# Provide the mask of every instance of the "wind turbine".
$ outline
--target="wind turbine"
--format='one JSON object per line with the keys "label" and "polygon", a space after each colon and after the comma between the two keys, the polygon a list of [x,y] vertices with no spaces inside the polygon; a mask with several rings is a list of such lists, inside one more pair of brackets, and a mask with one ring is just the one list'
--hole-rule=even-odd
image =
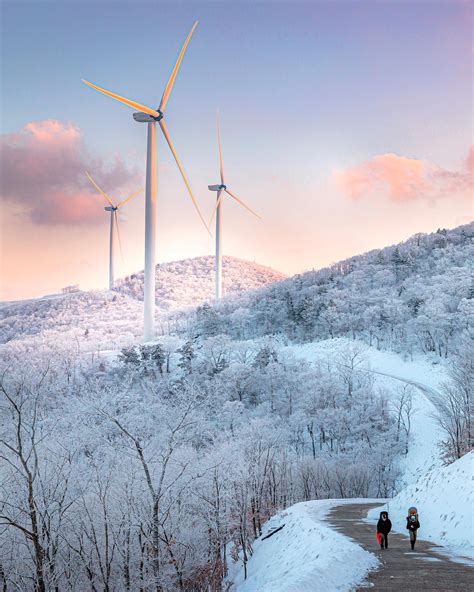
{"label": "wind turbine", "polygon": [[114,264],[115,242],[115,231],[116,231],[120,249],[121,253],[122,252],[117,211],[142,191],[142,189],[139,190],[116,205],[115,205],[111,199],[99,186],[94,180],[90,174],[86,171],[87,177],[100,194],[104,197],[109,204],[110,205],[103,209],[110,212],[110,225],[109,248],[109,290],[112,290],[114,285]]}
{"label": "wind turbine", "polygon": [[219,116],[217,113],[217,134],[219,154],[220,172],[221,183],[214,185],[208,185],[209,191],[217,192],[216,201],[216,205],[211,218],[211,224],[215,214],[216,218],[216,240],[215,269],[215,280],[216,300],[220,300],[222,295],[222,198],[225,192],[246,209],[258,218],[262,218],[234,194],[228,188],[225,184],[220,132],[219,121]]}
{"label": "wind turbine", "polygon": [[177,74],[189,42],[198,22],[196,20],[183,45],[164,91],[159,107],[155,110],[97,86],[85,80],[82,81],[92,88],[128,106],[139,110],[132,115],[135,121],[148,124],[147,145],[146,178],[145,236],[144,291],[144,341],[152,340],[154,334],[155,289],[156,231],[156,123],[158,123],[172,153],[192,201],[200,218],[209,233],[208,227],[200,211],[170,137],[164,118],[164,111],[168,102]]}

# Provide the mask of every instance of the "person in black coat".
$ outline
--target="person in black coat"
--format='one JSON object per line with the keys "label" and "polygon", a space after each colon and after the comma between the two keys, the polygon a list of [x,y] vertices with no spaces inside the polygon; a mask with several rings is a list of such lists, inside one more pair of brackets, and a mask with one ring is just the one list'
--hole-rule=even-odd
{"label": "person in black coat", "polygon": [[409,530],[410,536],[411,548],[413,551],[415,546],[417,535],[417,530],[421,527],[418,518],[418,514],[410,513],[407,517],[407,526],[405,527]]}
{"label": "person in black coat", "polygon": [[380,517],[377,524],[377,531],[381,537],[381,549],[388,549],[388,535],[392,528],[392,524],[390,520],[386,511],[382,511],[380,514]]}

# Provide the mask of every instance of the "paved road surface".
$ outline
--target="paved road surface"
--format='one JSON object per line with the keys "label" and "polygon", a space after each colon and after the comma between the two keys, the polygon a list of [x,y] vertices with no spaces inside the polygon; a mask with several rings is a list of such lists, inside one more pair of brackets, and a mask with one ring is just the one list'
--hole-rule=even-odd
{"label": "paved road surface", "polygon": [[365,590],[410,592],[421,591],[440,591],[447,592],[463,590],[474,591],[474,569],[466,565],[455,562],[436,552],[437,547],[433,543],[417,540],[415,551],[411,550],[408,536],[393,533],[389,535],[389,549],[381,550],[376,541],[374,525],[364,522],[368,510],[382,504],[350,504],[336,507],[329,513],[327,520],[331,525],[377,556],[382,564],[379,569],[370,573],[365,583],[356,590],[367,592]]}

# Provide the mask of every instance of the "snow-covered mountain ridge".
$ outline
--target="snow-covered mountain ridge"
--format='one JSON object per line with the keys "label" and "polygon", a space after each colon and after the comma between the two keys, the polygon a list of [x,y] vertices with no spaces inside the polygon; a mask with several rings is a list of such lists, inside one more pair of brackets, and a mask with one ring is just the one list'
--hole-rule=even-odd
{"label": "snow-covered mountain ridge", "polygon": [[[227,334],[235,339],[249,339],[277,333],[296,341],[311,341],[342,336],[356,337],[384,349],[428,353],[445,357],[470,318],[474,316],[474,290],[472,274],[474,223],[450,230],[415,236],[403,243],[347,259],[328,268],[286,278],[280,273],[257,264],[232,257],[224,257],[224,290],[227,294],[220,305],[212,307],[212,319],[207,315],[198,315],[191,330],[204,335]],[[119,345],[141,338],[141,305],[143,273],[139,272],[117,281],[115,292],[83,292],[0,304],[0,343],[45,332],[76,330],[89,335],[89,342],[101,347],[112,347],[115,335]],[[198,257],[157,266],[157,335],[178,330],[185,309],[192,309],[213,300],[213,257]],[[165,327],[159,325],[165,314],[170,320]],[[193,312],[189,312],[185,324],[191,325]]]}
{"label": "snow-covered mountain ridge", "polygon": [[[13,339],[45,332],[44,339],[54,338],[54,332],[66,332],[76,328],[83,334],[87,331],[88,341],[109,344],[115,334],[119,339],[119,344],[138,339],[142,333],[142,323],[143,271],[116,281],[116,288],[112,291],[85,291],[47,296],[42,298],[0,303],[0,343],[5,343]],[[157,265],[156,288],[157,315],[162,316],[167,311],[197,306],[214,298],[214,258],[209,256],[189,259]],[[223,281],[224,293],[234,293],[256,289],[285,277],[282,273],[256,263],[232,257],[223,256]]]}
{"label": "snow-covered mountain ridge", "polygon": [[212,320],[208,316],[196,316],[195,330],[199,333],[226,333],[237,339],[246,339],[281,333],[292,341],[312,341],[343,336],[360,339],[378,348],[402,352],[418,352],[447,357],[458,336],[474,318],[474,295],[473,272],[474,250],[474,223],[450,230],[442,230],[429,234],[419,234],[402,243],[350,258],[327,268],[302,274],[266,286],[256,292],[242,293],[224,300],[214,310]]}
{"label": "snow-covered mountain ridge", "polygon": [[[215,259],[210,256],[204,256],[160,264],[156,268],[156,302],[159,307],[166,309],[190,306],[197,306],[203,302],[213,300],[215,292],[214,283]],[[276,281],[284,279],[285,275],[268,267],[252,262],[229,256],[223,256],[223,293],[227,294],[257,289]],[[117,281],[114,291],[130,296],[139,300],[143,300],[143,270]]]}

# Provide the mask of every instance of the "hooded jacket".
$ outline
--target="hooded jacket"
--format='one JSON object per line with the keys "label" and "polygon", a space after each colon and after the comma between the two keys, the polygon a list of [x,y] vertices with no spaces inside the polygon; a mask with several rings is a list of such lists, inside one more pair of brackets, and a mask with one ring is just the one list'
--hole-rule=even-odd
{"label": "hooded jacket", "polygon": [[407,516],[407,524],[406,528],[411,531],[416,531],[419,527],[420,529],[420,524],[418,518],[419,517],[415,514],[416,515],[411,515]]}
{"label": "hooded jacket", "polygon": [[[377,524],[377,531],[382,534],[387,534],[391,531],[392,525],[392,524],[389,518],[388,519],[388,514],[385,510],[380,513],[380,517]],[[384,521],[383,519],[384,515],[386,519]]]}

